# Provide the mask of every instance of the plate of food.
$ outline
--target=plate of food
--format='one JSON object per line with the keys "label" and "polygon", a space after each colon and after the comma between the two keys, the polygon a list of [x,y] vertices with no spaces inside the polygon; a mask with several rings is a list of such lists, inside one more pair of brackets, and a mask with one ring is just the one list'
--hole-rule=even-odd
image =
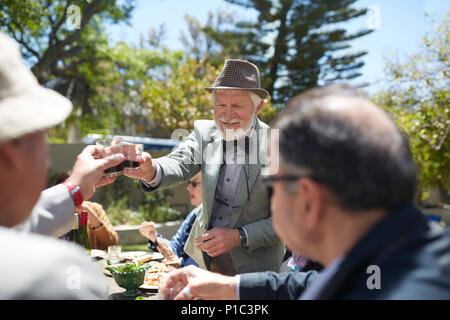
{"label": "plate of food", "polygon": [[156,290],[158,289],[159,279],[159,274],[157,273],[150,273],[147,271],[144,282],[145,283],[138,288],[143,289]]}
{"label": "plate of food", "polygon": [[158,260],[162,260],[164,257],[161,253],[157,252],[134,251],[129,251],[131,252],[123,252],[120,256],[122,260],[127,260],[132,262],[141,263],[145,263],[151,261]]}
{"label": "plate of food", "polygon": [[144,283],[140,288],[145,289],[158,289],[158,283],[159,275],[163,273],[168,273],[170,270],[168,266],[164,263],[156,261],[152,261],[149,263],[150,267],[147,270]]}
{"label": "plate of food", "polygon": [[126,260],[133,260],[143,256],[149,253],[150,252],[142,251],[126,251],[128,252],[123,252],[120,254],[120,258]]}

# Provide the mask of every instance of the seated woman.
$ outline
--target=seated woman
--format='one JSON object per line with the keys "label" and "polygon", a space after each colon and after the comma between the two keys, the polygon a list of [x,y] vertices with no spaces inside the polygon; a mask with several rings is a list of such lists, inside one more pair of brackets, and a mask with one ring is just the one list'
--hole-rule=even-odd
{"label": "seated woman", "polygon": [[[110,222],[101,204],[89,201],[84,201],[81,206],[82,207],[76,209],[79,214],[83,210],[88,210],[88,235],[92,249],[107,250],[108,246],[113,245],[119,245],[119,236]],[[58,175],[54,181],[54,185],[61,183],[70,176],[70,171],[65,171]]]}
{"label": "seated woman", "polygon": [[140,229],[140,233],[149,240],[148,244],[149,248],[155,251],[157,250],[163,254],[166,259],[170,261],[179,258],[181,267],[192,265],[197,266],[197,263],[184,252],[184,246],[196,217],[202,208],[201,173],[199,173],[188,181],[187,191],[189,192],[191,204],[197,207],[191,211],[182,224],[175,235],[169,240],[164,238],[157,233],[155,225],[153,221],[142,223],[142,227]]}

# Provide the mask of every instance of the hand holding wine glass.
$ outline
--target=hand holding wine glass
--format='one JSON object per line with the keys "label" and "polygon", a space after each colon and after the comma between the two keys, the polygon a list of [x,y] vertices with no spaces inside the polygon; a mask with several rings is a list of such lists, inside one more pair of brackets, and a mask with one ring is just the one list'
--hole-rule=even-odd
{"label": "hand holding wine glass", "polygon": [[125,171],[124,174],[125,176],[142,180],[146,182],[149,182],[155,177],[156,173],[156,167],[154,162],[150,154],[146,152],[142,152],[142,155],[139,160],[139,171]]}
{"label": "hand holding wine glass", "polygon": [[108,169],[121,163],[124,161],[124,156],[120,152],[100,159],[96,159],[95,156],[101,153],[101,147],[92,145],[90,145],[83,149],[83,151],[78,155],[71,174],[67,180],[72,182],[80,187],[84,200],[87,200],[93,196],[95,192],[95,188],[109,184],[115,181],[116,177],[108,178],[104,177],[104,170]]}

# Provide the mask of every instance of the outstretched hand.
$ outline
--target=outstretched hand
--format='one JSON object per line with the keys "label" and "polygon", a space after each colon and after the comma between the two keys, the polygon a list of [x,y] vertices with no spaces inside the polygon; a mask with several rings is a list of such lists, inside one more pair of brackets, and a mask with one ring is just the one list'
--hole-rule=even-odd
{"label": "outstretched hand", "polygon": [[83,149],[83,151],[78,155],[71,174],[67,180],[74,183],[80,187],[84,200],[91,198],[94,195],[96,187],[100,187],[111,183],[115,181],[115,178],[105,178],[103,171],[119,164],[125,160],[125,157],[120,153],[108,156],[97,160],[94,156],[101,153],[101,147],[90,145]]}
{"label": "outstretched hand", "polygon": [[176,256],[176,255],[172,249],[162,238],[158,237],[156,240],[158,245],[157,248],[157,249],[164,257],[167,261],[176,261],[180,259]]}
{"label": "outstretched hand", "polygon": [[143,223],[142,221],[139,231],[141,234],[143,236],[153,242],[156,242],[157,233],[155,223],[152,221],[149,222],[145,221]]}
{"label": "outstretched hand", "polygon": [[165,283],[166,288],[161,288],[166,291],[168,287],[173,288],[177,291],[174,292],[176,300],[191,300],[197,298],[208,300],[217,300],[221,299],[226,300],[236,300],[236,291],[237,277],[226,276],[201,269],[192,265],[187,267],[173,271],[169,274],[169,278]]}
{"label": "outstretched hand", "polygon": [[148,182],[152,180],[156,174],[156,169],[155,164],[152,160],[152,158],[150,154],[146,152],[143,152],[139,162],[140,163],[138,171],[124,172],[124,175],[131,178],[141,179],[142,180]]}

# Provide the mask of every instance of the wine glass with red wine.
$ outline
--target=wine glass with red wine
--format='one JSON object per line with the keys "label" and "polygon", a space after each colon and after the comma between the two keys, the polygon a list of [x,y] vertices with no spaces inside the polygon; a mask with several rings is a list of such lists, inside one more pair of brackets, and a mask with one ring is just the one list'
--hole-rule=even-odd
{"label": "wine glass with red wine", "polygon": [[125,160],[123,163],[123,167],[125,172],[134,172],[139,171],[140,160],[142,156],[143,148],[143,144],[135,144],[123,142],[123,155],[125,156]]}
{"label": "wine glass with red wine", "polygon": [[[121,138],[109,138],[107,139],[97,140],[96,145],[102,147],[100,153],[99,157],[102,158],[119,153],[123,153],[123,143]],[[121,175],[123,171],[124,162],[120,163],[120,164],[105,170],[104,171],[104,177],[115,177]]]}

